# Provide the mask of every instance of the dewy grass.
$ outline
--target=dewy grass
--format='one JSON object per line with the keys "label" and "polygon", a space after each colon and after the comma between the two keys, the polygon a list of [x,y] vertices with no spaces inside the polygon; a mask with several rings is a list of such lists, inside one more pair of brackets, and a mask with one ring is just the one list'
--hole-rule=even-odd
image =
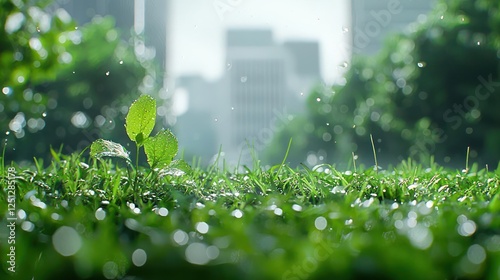
{"label": "dewy grass", "polygon": [[[500,275],[500,167],[493,172],[468,163],[464,171],[449,170],[431,162],[427,168],[408,159],[389,171],[357,166],[353,155],[354,170],[341,171],[330,165],[294,169],[283,163],[265,170],[256,161],[253,169],[246,168],[244,172],[231,172],[214,166],[206,170],[198,167],[182,172],[172,166],[173,148],[167,152],[160,149],[165,140],[160,131],[158,140],[145,150],[150,168],[136,165],[134,174],[130,173],[128,154],[120,144],[99,139],[89,152],[94,156],[88,159],[81,155],[64,155],[52,149],[53,161],[46,168],[42,161],[35,161],[33,168],[21,169],[14,163],[2,163],[2,197],[10,203],[0,203],[0,209],[6,218],[0,222],[2,279],[58,279],[62,275],[67,279],[162,279],[166,276],[177,279],[498,279]],[[149,133],[142,127],[131,134],[131,140],[147,148]],[[127,130],[133,126],[131,120],[127,120]],[[125,158],[126,165],[113,157]],[[15,186],[14,196],[7,186]]]}

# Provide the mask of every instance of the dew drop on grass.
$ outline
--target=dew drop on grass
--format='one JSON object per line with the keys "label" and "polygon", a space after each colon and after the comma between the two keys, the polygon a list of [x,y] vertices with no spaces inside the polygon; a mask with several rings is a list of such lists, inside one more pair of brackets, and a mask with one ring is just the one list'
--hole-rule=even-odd
{"label": "dew drop on grass", "polygon": [[218,247],[213,245],[208,247],[207,246],[206,253],[207,255],[210,260],[216,260],[219,255],[220,251]]}
{"label": "dew drop on grass", "polygon": [[179,229],[173,233],[172,238],[175,243],[181,246],[187,244],[189,240],[189,237],[186,232],[183,231]]}
{"label": "dew drop on grass", "polygon": [[283,214],[283,210],[281,208],[278,208],[274,209],[274,214],[278,216],[282,216]]}
{"label": "dew drop on grass", "polygon": [[482,246],[478,244],[473,244],[475,245],[470,246],[468,250],[467,251],[467,256],[470,262],[474,264],[478,265],[482,263],[486,260],[487,255],[485,250]]}
{"label": "dew drop on grass", "polygon": [[185,253],[186,260],[192,264],[201,265],[208,264],[209,260],[207,253],[207,247],[204,243],[194,242],[187,246]]}
{"label": "dew drop on grass", "polygon": [[156,209],[155,213],[156,211],[156,215],[157,214],[160,216],[165,217],[167,216],[169,212],[167,208],[163,207]]}
{"label": "dew drop on grass", "polygon": [[142,249],[137,249],[133,252],[132,257],[132,261],[135,266],[140,267],[144,265],[146,263],[147,259],[147,253]]}
{"label": "dew drop on grass", "polygon": [[239,219],[240,218],[243,216],[243,212],[241,210],[237,209],[233,211],[232,211],[231,215],[234,216],[234,217]]}
{"label": "dew drop on grass", "polygon": [[195,227],[198,232],[202,234],[206,234],[207,233],[209,229],[209,225],[207,223],[203,222],[199,222],[197,223],[196,223]]}
{"label": "dew drop on grass", "polygon": [[80,249],[82,245],[81,238],[75,229],[71,227],[66,226],[62,226],[56,230],[52,237],[52,242],[54,247],[57,252],[63,256],[70,256],[76,254]]}
{"label": "dew drop on grass", "polygon": [[95,213],[95,218],[100,221],[104,220],[105,216],[106,218],[106,213],[102,208],[98,208]]}
{"label": "dew drop on grass", "polygon": [[316,218],[314,223],[316,228],[316,229],[321,230],[321,231],[325,229],[327,225],[327,219],[321,216]]}
{"label": "dew drop on grass", "polygon": [[103,276],[107,279],[115,279],[118,275],[118,270],[119,270],[118,266],[115,262],[109,261],[103,265]]}
{"label": "dew drop on grass", "polygon": [[21,225],[21,227],[24,231],[28,232],[32,232],[34,230],[35,226],[32,222],[28,221],[24,221]]}

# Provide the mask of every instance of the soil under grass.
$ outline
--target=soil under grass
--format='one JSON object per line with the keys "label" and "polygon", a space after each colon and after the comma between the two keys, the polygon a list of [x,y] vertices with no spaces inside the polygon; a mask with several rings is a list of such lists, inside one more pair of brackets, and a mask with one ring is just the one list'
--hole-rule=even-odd
{"label": "soil under grass", "polygon": [[319,166],[313,170],[306,168],[293,169],[287,166],[277,166],[265,171],[257,167],[240,173],[235,173],[213,167],[207,169],[195,168],[186,173],[176,170],[160,173],[144,169],[137,172],[116,161],[91,161],[75,156],[56,156],[47,168],[40,161],[32,168],[20,168],[13,163],[1,165],[2,184],[1,223],[0,227],[2,271],[0,278],[35,279],[350,279],[500,279],[500,199],[498,194],[500,183],[500,167],[495,171],[473,167],[468,170],[451,170],[432,164],[428,168],[408,160],[389,170],[375,171],[369,168],[341,172],[328,165]]}

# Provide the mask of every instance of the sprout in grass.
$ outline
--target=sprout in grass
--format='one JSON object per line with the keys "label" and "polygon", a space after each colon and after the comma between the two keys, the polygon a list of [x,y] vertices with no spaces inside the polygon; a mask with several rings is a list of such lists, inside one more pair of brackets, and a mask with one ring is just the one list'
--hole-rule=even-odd
{"label": "sprout in grass", "polygon": [[[156,121],[156,102],[150,95],[141,95],[130,107],[126,119],[126,132],[131,141],[135,142],[136,146],[136,158],[135,162],[136,170],[138,169],[139,153],[140,148],[143,147],[149,164],[152,170],[157,171],[162,177],[168,174],[174,174],[179,177],[191,169],[188,164],[181,160],[173,160],[178,151],[178,143],[176,138],[170,130],[162,130],[154,136],[150,136]],[[100,160],[104,157],[122,158],[130,165],[131,161],[129,154],[121,144],[99,138],[90,145],[90,156]]]}

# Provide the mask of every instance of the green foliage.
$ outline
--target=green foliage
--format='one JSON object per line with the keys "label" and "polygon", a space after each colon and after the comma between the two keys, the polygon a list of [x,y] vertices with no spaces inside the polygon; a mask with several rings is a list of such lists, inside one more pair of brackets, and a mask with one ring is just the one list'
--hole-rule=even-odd
{"label": "green foliage", "polygon": [[[148,163],[152,169],[159,168],[168,168],[178,151],[178,142],[174,135],[168,130],[162,130],[153,137],[149,137],[152,131],[156,120],[156,102],[150,95],[143,95],[133,102],[129,109],[126,119],[126,131],[130,139],[136,143],[137,149],[137,153],[136,157],[138,158],[139,148],[144,145],[144,149],[146,154]],[[119,144],[102,139],[98,139],[91,144],[90,151],[90,155],[95,158],[110,157],[117,157],[126,159],[130,161],[128,155],[123,147]],[[176,168],[185,168],[188,164],[177,164]],[[136,162],[136,168],[138,168],[138,159]]]}
{"label": "green foliage", "polygon": [[145,95],[139,98],[131,105],[128,113],[126,119],[126,130],[127,134],[131,140],[135,142],[138,146],[142,146],[147,138],[148,138],[154,127],[156,118],[156,102],[151,96]]}
{"label": "green foliage", "polygon": [[128,161],[130,161],[129,155],[122,145],[108,140],[98,139],[91,144],[90,151],[90,156],[95,158],[100,159],[104,157],[114,157],[126,159]]}
{"label": "green foliage", "polygon": [[[500,178],[495,172],[473,168],[467,172],[442,168],[435,164],[428,169],[409,160],[390,170],[375,172],[373,168],[339,171],[329,164],[312,169],[293,169],[287,166],[275,166],[264,172],[259,166],[244,173],[232,173],[227,170],[211,171],[194,168],[190,174],[180,176],[175,172],[166,172],[158,176],[138,176],[136,185],[129,176],[127,168],[115,166],[112,161],[87,161],[75,154],[68,156],[58,154],[46,169],[40,162],[31,170],[24,170],[13,164],[10,178],[15,178],[17,222],[16,237],[16,275],[6,271],[9,246],[0,246],[0,279],[56,279],[62,276],[69,279],[137,278],[146,279],[163,279],[166,273],[175,279],[498,279],[500,217],[493,201],[499,190]],[[7,203],[0,203],[0,213],[7,213]],[[7,179],[7,167],[2,167],[1,179]],[[0,199],[7,195],[2,187]],[[1,242],[6,242],[6,234],[2,234]]]}
{"label": "green foliage", "polygon": [[[128,30],[118,30],[115,26],[114,19],[110,17],[96,17],[89,24],[79,25],[63,10],[59,9],[52,13],[46,6],[49,1],[10,1],[0,0],[3,6],[0,12],[0,65],[3,69],[0,74],[0,91],[5,87],[9,94],[0,94],[0,132],[9,132],[7,145],[6,156],[11,159],[30,159],[34,156],[43,157],[48,155],[50,146],[58,148],[64,144],[63,151],[69,153],[80,151],[99,138],[125,139],[127,135],[124,130],[118,128],[123,127],[127,105],[141,94],[157,94],[159,90],[159,69],[153,58],[134,54],[133,38],[127,38]],[[8,18],[20,13],[25,19],[18,29],[9,33],[3,27]],[[40,22],[40,16],[43,20],[50,19],[50,26],[46,28]],[[17,83],[18,78],[26,71],[30,75],[24,75],[24,83]]]}
{"label": "green foliage", "polygon": [[144,146],[145,151],[149,165],[153,168],[160,167],[160,168],[168,166],[172,161],[173,157],[177,154],[178,148],[178,144],[177,140],[170,130],[161,130],[158,134],[153,137],[149,138],[145,141]]}
{"label": "green foliage", "polygon": [[289,158],[294,165],[305,161],[305,156],[311,153],[322,156],[324,162],[344,163],[352,159],[352,153],[359,157],[359,161],[366,164],[373,163],[369,134],[373,135],[378,158],[384,167],[409,157],[428,163],[433,156],[438,162],[463,167],[467,147],[471,148],[470,159],[495,167],[500,157],[500,132],[499,127],[500,115],[496,105],[500,103],[500,55],[498,51],[500,41],[498,3],[494,1],[474,1],[456,0],[451,1],[439,1],[434,11],[427,16],[427,21],[415,27],[414,32],[406,34],[397,34],[387,39],[381,51],[374,57],[354,56],[350,67],[346,75],[347,85],[330,88],[318,87],[312,91],[308,99],[308,111],[302,116],[297,116],[277,138],[269,149],[273,162],[279,161],[284,151],[283,144],[293,137],[294,141]]}

